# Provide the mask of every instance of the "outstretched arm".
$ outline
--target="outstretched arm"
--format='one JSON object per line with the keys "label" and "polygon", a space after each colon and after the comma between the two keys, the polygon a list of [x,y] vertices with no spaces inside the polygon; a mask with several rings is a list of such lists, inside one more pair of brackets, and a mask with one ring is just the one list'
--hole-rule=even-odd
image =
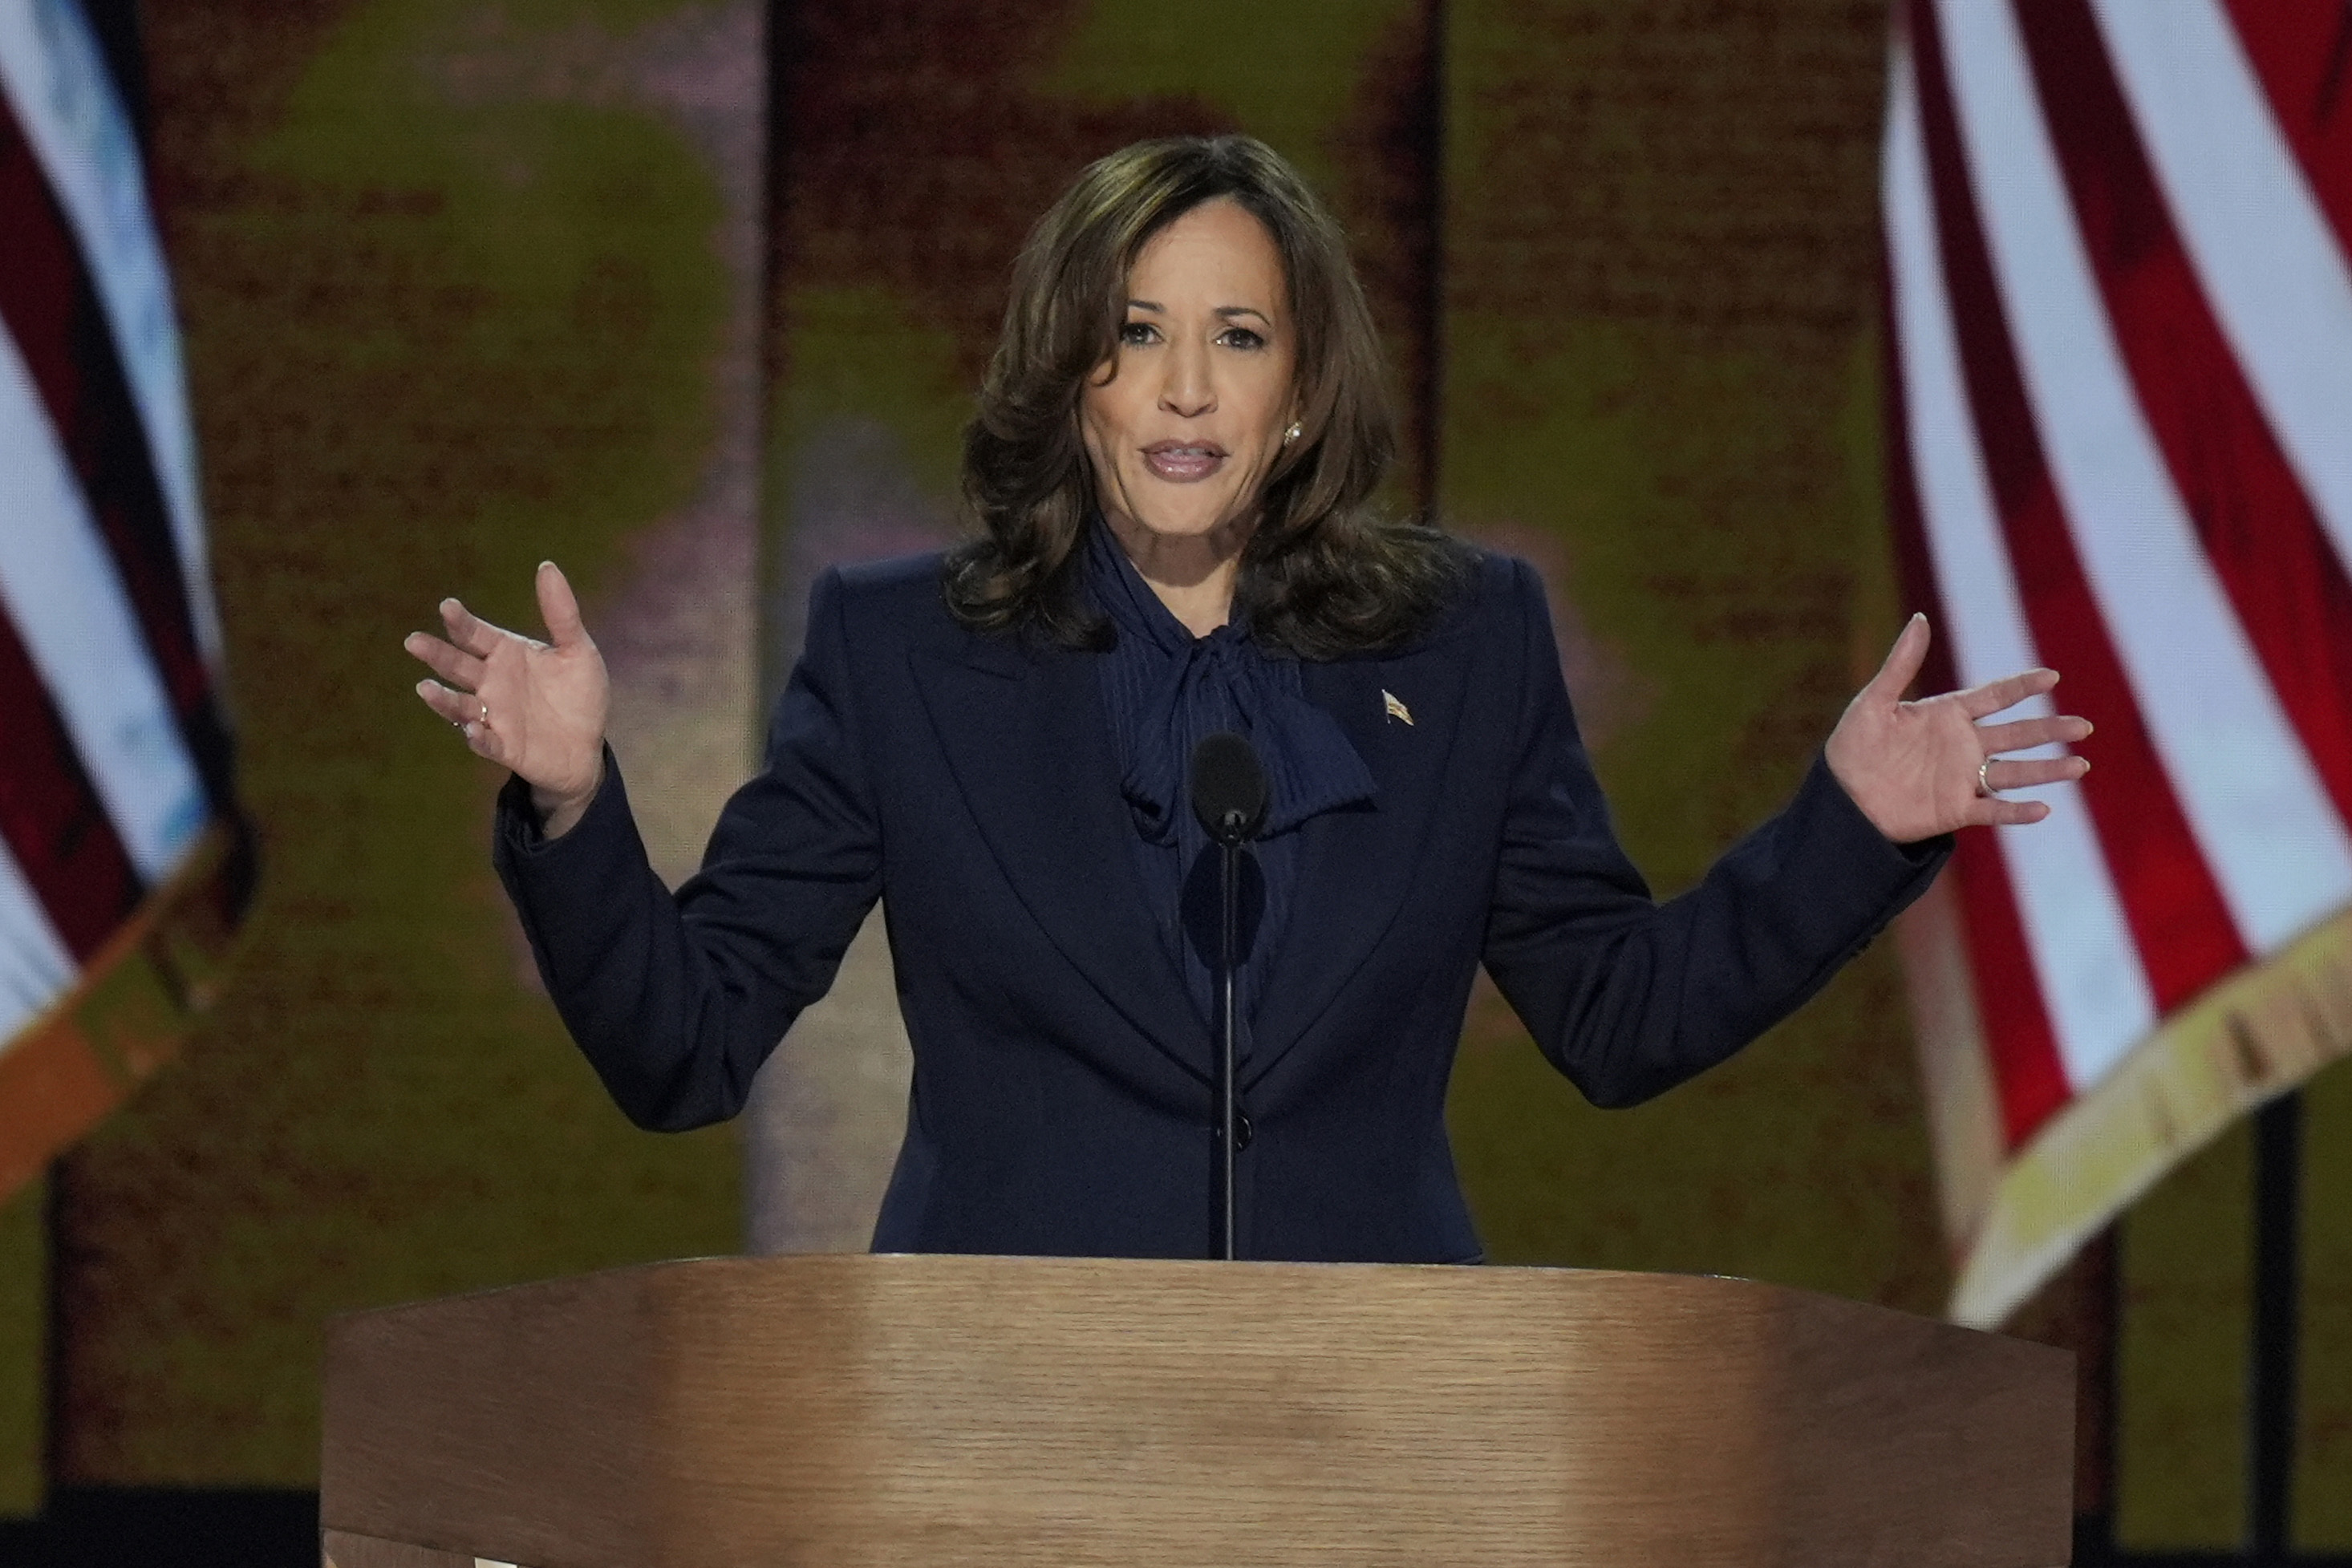
{"label": "outstretched arm", "polygon": [[415,634],[406,645],[441,677],[417,688],[435,713],[460,727],[471,749],[514,770],[499,799],[493,857],[557,1009],[621,1110],[641,1126],[675,1131],[732,1116],[747,1096],[753,1074],[799,1012],[828,989],[844,951],[879,891],[879,844],[849,702],[847,644],[834,573],[822,577],[812,597],[809,645],[777,711],[766,768],[730,800],[698,873],[673,895],[651,868],[629,812],[624,779],[602,744],[608,690],[604,667],[560,570],[541,567],[538,593],[551,640],[542,643],[478,621],[453,599],[441,606],[448,640]]}
{"label": "outstretched arm", "polygon": [[2081,774],[2079,758],[1989,763],[1995,752],[2087,735],[2081,719],[2032,719],[1985,727],[1976,721],[2055,683],[2047,670],[1913,704],[1899,700],[1927,646],[1924,621],[1906,628],[1887,664],[1856,699],[1790,805],[1728,850],[1693,889],[1659,904],[1615,841],[1605,804],[1577,734],[1539,592],[1530,578],[1523,590],[1528,624],[1522,737],[1484,952],[1486,967],[1547,1055],[1597,1104],[1633,1104],[1727,1058],[1803,1003],[1934,879],[1949,848],[1945,834],[1966,824],[2039,821],[2043,807],[1978,795],[1980,768],[1995,789]]}

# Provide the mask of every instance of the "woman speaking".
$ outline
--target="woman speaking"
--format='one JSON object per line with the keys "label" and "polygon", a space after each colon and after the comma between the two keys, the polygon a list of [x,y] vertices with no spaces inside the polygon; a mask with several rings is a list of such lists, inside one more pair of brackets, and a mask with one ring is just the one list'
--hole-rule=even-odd
{"label": "woman speaking", "polygon": [[[773,716],[765,767],[724,809],[699,873],[672,895],[649,868],[604,732],[607,677],[561,572],[539,569],[544,644],[442,604],[446,634],[406,643],[435,674],[419,695],[512,779],[499,799],[494,854],[559,1010],[617,1103],[641,1126],[680,1130],[730,1116],[795,1015],[823,994],[872,902],[882,897],[915,1068],[907,1133],[873,1235],[877,1249],[1203,1257],[1218,1250],[1214,1170],[1230,1156],[1237,1250],[1253,1258],[1447,1262],[1480,1255],[1444,1127],[1445,1089],[1475,970],[1482,962],[1551,1061],[1599,1105],[1633,1104],[1721,1061],[1804,1001],[1936,875],[1955,830],[2046,815],[1999,791],[2081,776],[2083,758],[1992,759],[2090,733],[2079,717],[1978,723],[2053,685],[2049,670],[1906,704],[1930,633],[1916,617],[1837,725],[1796,797],[1684,894],[1659,904],[1620,848],[1576,728],[1539,584],[1528,567],[1370,509],[1396,438],[1380,348],[1339,228],[1284,162],[1255,141],[1229,137],[1139,143],[1090,166],[1034,227],[962,455],[974,538],[945,555],[831,570],[814,586],[804,652]],[[1241,864],[1233,965],[1237,1134],[1225,1155],[1218,1096],[1223,852],[1189,806],[1194,748],[1231,731],[1263,759],[1267,809]]]}

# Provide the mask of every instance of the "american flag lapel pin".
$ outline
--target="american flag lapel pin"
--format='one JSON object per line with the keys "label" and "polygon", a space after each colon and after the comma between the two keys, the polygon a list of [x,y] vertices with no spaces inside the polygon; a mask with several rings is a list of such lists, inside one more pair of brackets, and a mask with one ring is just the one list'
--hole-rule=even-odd
{"label": "american flag lapel pin", "polygon": [[1385,716],[1389,718],[1401,721],[1409,727],[1414,724],[1408,706],[1393,694],[1383,688],[1381,694],[1382,697]]}

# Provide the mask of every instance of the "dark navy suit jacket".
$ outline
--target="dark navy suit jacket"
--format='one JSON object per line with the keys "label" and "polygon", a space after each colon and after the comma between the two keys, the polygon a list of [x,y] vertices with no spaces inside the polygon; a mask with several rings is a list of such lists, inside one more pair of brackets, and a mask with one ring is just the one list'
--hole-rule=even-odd
{"label": "dark navy suit jacket", "polygon": [[[822,995],[873,900],[882,897],[915,1067],[907,1136],[873,1236],[877,1249],[1205,1257],[1212,1248],[1212,1040],[1147,908],[1091,654],[971,633],[949,616],[933,557],[828,571],[814,591],[805,651],[774,716],[767,766],[725,808],[700,873],[672,897],[646,864],[614,766],[584,819],[560,841],[541,841],[519,782],[502,798],[496,856],[558,1009],[621,1108],[644,1127],[685,1129],[734,1114],[761,1063],[801,1009]],[[1697,887],[1658,904],[1619,847],[1573,721],[1539,582],[1523,563],[1484,556],[1464,601],[1416,644],[1390,654],[1307,664],[1305,695],[1336,716],[1378,781],[1370,806],[1324,813],[1304,825],[1292,915],[1269,962],[1240,1092],[1255,1135],[1238,1158],[1237,1210],[1245,1256],[1304,1260],[1466,1261],[1480,1251],[1454,1171],[1442,1113],[1473,974],[1482,961],[1550,1060],[1597,1104],[1637,1103],[1723,1060],[1810,997],[1935,875],[1944,848],[1886,842],[1818,761],[1789,807],[1727,852]]]}

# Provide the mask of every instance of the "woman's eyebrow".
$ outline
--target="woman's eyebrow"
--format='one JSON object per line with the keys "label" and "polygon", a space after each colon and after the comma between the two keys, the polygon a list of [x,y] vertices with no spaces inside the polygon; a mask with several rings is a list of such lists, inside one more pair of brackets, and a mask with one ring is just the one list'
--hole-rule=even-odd
{"label": "woman's eyebrow", "polygon": [[[1222,319],[1230,319],[1244,316],[1255,317],[1271,326],[1271,318],[1254,307],[1230,305],[1217,308],[1212,313]],[[1127,304],[1128,308],[1165,314],[1165,308],[1158,302],[1130,298]]]}

